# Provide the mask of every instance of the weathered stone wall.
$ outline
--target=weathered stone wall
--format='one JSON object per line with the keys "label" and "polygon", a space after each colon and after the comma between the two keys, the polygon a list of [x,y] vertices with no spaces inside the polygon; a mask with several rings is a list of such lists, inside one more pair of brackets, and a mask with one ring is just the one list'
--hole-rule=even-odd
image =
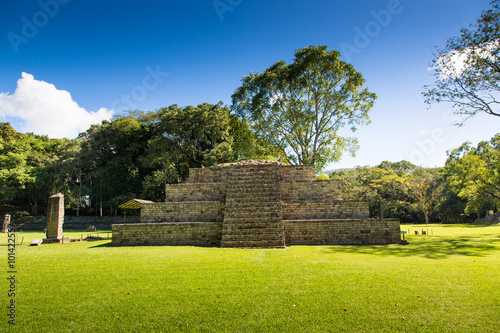
{"label": "weathered stone wall", "polygon": [[[134,223],[140,223],[140,216],[126,215],[126,218],[122,215],[114,216],[81,216],[79,217],[64,215],[64,231],[73,230],[84,230],[92,225],[99,229],[111,229],[113,224]],[[18,231],[20,230],[24,231],[31,230],[45,230],[47,223],[46,216],[41,217],[25,217],[18,219],[13,219],[11,222],[12,228]]]}
{"label": "weathered stone wall", "polygon": [[171,202],[198,201],[225,201],[226,191],[227,184],[223,183],[182,183],[178,184],[166,184],[166,200],[164,201]]}
{"label": "weathered stone wall", "polygon": [[379,219],[351,220],[348,219],[344,220],[318,220],[284,221],[286,245],[350,245],[373,244],[397,244],[400,238],[400,223],[398,219]]}
{"label": "weathered stone wall", "polygon": [[369,208],[367,202],[359,201],[326,200],[318,200],[316,201],[282,201],[283,220],[300,220],[321,219],[364,218],[369,218]]}
{"label": "weathered stone wall", "polygon": [[125,246],[138,245],[184,245],[207,246],[220,246],[222,231],[222,222],[183,222],[181,223],[157,223],[135,224],[115,224],[112,228],[112,244]]}
{"label": "weathered stone wall", "polygon": [[298,181],[294,182],[286,181],[281,181],[280,184],[281,199],[284,200],[340,200],[341,198],[339,190],[338,181],[334,180],[310,180],[308,181]]}
{"label": "weathered stone wall", "polygon": [[146,204],[142,205],[141,212],[141,222],[145,223],[156,222],[223,222],[223,217],[224,203],[217,201],[201,201],[197,202],[166,202]]}
{"label": "weathered stone wall", "polygon": [[221,182],[223,183],[227,183],[228,171],[230,170],[226,167],[217,167],[213,168],[189,168],[189,178],[184,182],[189,183],[217,183]]}
{"label": "weathered stone wall", "polygon": [[279,176],[280,181],[311,181],[316,179],[315,174],[315,167],[312,165],[305,165],[301,166],[279,166]]}

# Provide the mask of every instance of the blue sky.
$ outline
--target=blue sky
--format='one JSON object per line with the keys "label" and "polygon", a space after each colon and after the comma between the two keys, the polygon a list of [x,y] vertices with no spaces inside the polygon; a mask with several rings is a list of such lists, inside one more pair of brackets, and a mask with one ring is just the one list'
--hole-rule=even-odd
{"label": "blue sky", "polygon": [[446,151],[457,147],[465,141],[488,140],[499,131],[500,119],[490,116],[478,116],[459,128],[453,125],[458,119],[453,116],[450,105],[434,105],[428,109],[421,94],[424,85],[434,83],[428,68],[433,58],[433,46],[440,45],[479,17],[481,10],[489,8],[489,0],[435,1],[420,0],[342,1],[251,0],[133,1],[95,1],[59,0],[19,1],[7,0],[0,3],[0,121],[8,121],[20,132],[28,131],[55,137],[74,137],[94,123],[130,108],[149,111],[173,104],[192,105],[222,101],[229,105],[231,95],[240,84],[240,78],[252,72],[261,72],[278,60],[291,61],[295,50],[311,45],[321,44],[341,51],[342,59],[351,63],[366,79],[366,86],[378,95],[377,105],[371,111],[372,123],[356,132],[361,148],[356,157],[346,157],[329,168],[341,168],[359,165],[375,165],[384,160],[396,161],[406,159],[423,166],[443,166],[446,159]]}

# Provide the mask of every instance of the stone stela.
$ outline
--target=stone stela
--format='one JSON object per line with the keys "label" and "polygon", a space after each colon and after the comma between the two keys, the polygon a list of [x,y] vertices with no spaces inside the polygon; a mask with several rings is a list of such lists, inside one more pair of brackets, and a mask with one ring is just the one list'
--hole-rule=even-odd
{"label": "stone stela", "polygon": [[11,215],[7,214],[4,215],[4,216],[2,232],[4,233],[8,233],[9,232],[11,217]]}
{"label": "stone stela", "polygon": [[248,248],[282,248],[289,245],[309,245],[398,244],[400,237],[400,223],[398,219],[369,219],[368,203],[360,200],[352,201],[342,200],[338,184],[336,180],[316,180],[314,166],[287,166],[276,162],[256,161],[244,161],[238,163],[199,169],[190,169],[189,177],[184,183],[166,185],[166,202],[146,203],[141,206],[141,223],[112,225],[113,245],[191,245]]}
{"label": "stone stela", "polygon": [[63,238],[62,231],[63,231],[64,213],[64,195],[59,193],[49,197],[48,201],[47,218],[46,239],[43,240],[43,243],[64,243],[69,242],[69,238]]}

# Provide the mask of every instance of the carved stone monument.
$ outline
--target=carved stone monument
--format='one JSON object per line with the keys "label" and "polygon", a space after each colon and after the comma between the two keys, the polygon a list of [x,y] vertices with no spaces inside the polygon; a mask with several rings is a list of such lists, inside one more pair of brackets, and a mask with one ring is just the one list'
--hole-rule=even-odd
{"label": "carved stone monument", "polygon": [[49,197],[47,216],[47,228],[46,238],[43,243],[65,243],[65,239],[63,239],[62,234],[62,227],[64,220],[64,195],[59,193]]}
{"label": "carved stone monument", "polygon": [[4,233],[8,233],[10,225],[11,217],[9,214],[5,214],[3,224],[2,232]]}

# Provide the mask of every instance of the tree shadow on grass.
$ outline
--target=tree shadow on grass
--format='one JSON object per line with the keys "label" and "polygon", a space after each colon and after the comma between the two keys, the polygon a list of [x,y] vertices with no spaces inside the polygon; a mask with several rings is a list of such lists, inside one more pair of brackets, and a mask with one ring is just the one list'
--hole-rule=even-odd
{"label": "tree shadow on grass", "polygon": [[114,247],[118,247],[115,245],[113,245],[111,241],[109,242],[97,245],[91,246],[89,246],[89,249],[98,248]]}
{"label": "tree shadow on grass", "polygon": [[414,257],[420,257],[432,259],[445,259],[451,256],[485,257],[495,252],[500,252],[500,236],[479,237],[467,236],[448,238],[443,237],[413,238],[409,239],[409,245],[365,245],[328,247],[328,252],[336,252],[365,254],[381,256]]}
{"label": "tree shadow on grass", "polygon": [[207,248],[216,248],[219,246],[201,245],[161,245],[149,244],[129,245],[118,245],[111,243],[113,242],[109,242],[107,243],[91,246],[90,245],[89,249],[100,248],[112,247],[117,248],[130,248],[151,247],[177,247],[186,246],[190,247]]}

